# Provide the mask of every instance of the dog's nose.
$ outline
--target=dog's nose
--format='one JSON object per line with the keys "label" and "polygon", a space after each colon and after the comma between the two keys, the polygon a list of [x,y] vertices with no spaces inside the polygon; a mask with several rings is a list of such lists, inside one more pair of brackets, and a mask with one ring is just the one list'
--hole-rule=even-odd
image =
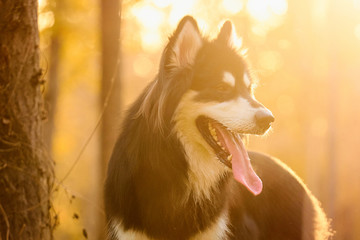
{"label": "dog's nose", "polygon": [[256,123],[260,128],[265,129],[269,128],[271,123],[275,120],[273,115],[272,114],[269,110],[261,110],[263,111],[258,111],[255,115]]}

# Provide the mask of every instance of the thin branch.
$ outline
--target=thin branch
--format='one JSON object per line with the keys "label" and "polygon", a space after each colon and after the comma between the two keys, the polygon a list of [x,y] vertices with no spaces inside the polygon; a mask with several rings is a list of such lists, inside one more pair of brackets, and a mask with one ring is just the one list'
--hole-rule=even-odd
{"label": "thin branch", "polygon": [[0,210],[4,218],[7,229],[6,234],[6,240],[9,240],[10,232],[10,224],[6,213],[2,205],[0,203]]}
{"label": "thin branch", "polygon": [[[120,58],[118,58],[118,59],[115,70],[110,82],[110,86],[104,102],[102,111],[93,130],[86,141],[72,165],[63,178],[57,182],[57,186],[53,189],[55,189],[59,186],[63,186],[63,183],[66,179],[71,173],[79,161],[82,155],[86,149],[90,141],[98,128],[99,127],[104,115],[104,113],[107,108],[109,101],[113,88],[116,74],[117,74],[119,66],[120,66]],[[30,211],[37,208],[50,199],[50,196],[40,201],[40,203],[23,210],[21,211]],[[100,211],[103,212],[103,210]]]}
{"label": "thin branch", "polygon": [[100,124],[103,118],[105,111],[107,108],[108,104],[113,88],[116,74],[117,74],[120,63],[120,58],[118,58],[114,73],[111,79],[109,90],[106,97],[104,102],[102,111],[93,130],[83,146],[78,155],[76,159],[68,171],[65,175],[58,183],[58,185],[61,185],[71,173],[79,161],[81,157],[86,149],[90,141],[94,135]]}

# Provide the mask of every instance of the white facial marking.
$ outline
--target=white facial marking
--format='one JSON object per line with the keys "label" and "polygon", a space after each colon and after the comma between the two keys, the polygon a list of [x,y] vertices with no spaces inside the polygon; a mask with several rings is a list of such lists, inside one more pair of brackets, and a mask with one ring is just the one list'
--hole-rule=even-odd
{"label": "white facial marking", "polygon": [[184,147],[189,165],[188,182],[189,192],[184,197],[185,201],[191,191],[194,195],[195,199],[201,200],[204,198],[211,199],[211,189],[217,182],[222,175],[229,171],[217,158],[214,152],[201,135],[195,123],[197,117],[203,113],[200,112],[203,108],[205,104],[194,100],[194,98],[197,92],[189,90],[182,98],[176,111],[174,117],[175,126],[174,129],[177,135]]}
{"label": "white facial marking", "polygon": [[210,199],[212,193],[211,189],[217,182],[222,175],[229,171],[218,159],[214,151],[205,140],[197,128],[195,121],[201,115],[214,119],[235,132],[239,132],[250,133],[256,129],[255,114],[259,109],[250,105],[248,100],[241,97],[227,101],[221,102],[202,102],[196,100],[197,91],[189,90],[183,96],[175,112],[174,119],[175,125],[174,129],[184,148],[189,166],[188,185],[189,189],[188,193],[192,192],[195,198],[206,198]]}
{"label": "white facial marking", "polygon": [[251,82],[250,78],[249,77],[247,72],[245,72],[243,78],[244,83],[247,88],[250,86]]}
{"label": "white facial marking", "polygon": [[216,104],[206,106],[201,110],[205,115],[216,120],[234,131],[239,132],[249,132],[256,127],[255,115],[258,110],[259,109],[252,107],[248,100],[241,97],[237,97],[239,98],[228,101]]}
{"label": "white facial marking", "polygon": [[235,86],[235,79],[233,75],[229,72],[224,72],[223,77],[223,81],[233,87]]}

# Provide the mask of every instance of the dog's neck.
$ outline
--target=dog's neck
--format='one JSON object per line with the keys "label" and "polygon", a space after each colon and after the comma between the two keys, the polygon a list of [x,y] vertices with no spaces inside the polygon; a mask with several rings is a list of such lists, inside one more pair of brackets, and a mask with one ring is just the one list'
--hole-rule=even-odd
{"label": "dog's neck", "polygon": [[[130,144],[131,138],[125,135],[121,138],[130,143],[125,145],[130,147],[126,148],[127,156],[132,156],[129,162],[133,167],[132,178],[136,187],[135,191],[136,195],[136,202],[131,203],[134,209],[130,211],[134,213],[138,212],[138,218],[141,219],[141,224],[144,228],[155,229],[159,231],[152,234],[163,238],[167,238],[166,231],[173,233],[179,231],[180,236],[186,235],[189,237],[200,231],[204,231],[206,227],[219,220],[224,213],[227,207],[226,194],[229,182],[229,175],[220,162],[215,159],[210,155],[204,154],[208,151],[191,148],[192,144],[187,145],[182,143],[182,141],[177,134],[168,134],[167,137],[150,131],[147,124],[146,119],[138,119],[130,124],[127,133],[133,133],[138,130],[143,133],[137,140],[137,145]],[[155,221],[153,216],[161,216],[162,220]],[[203,153],[198,156],[199,150]]]}
{"label": "dog's neck", "polygon": [[195,198],[203,199],[201,198],[211,199],[212,189],[216,186],[220,179],[228,175],[230,171],[225,165],[220,162],[212,148],[207,144],[197,128],[195,121],[197,116],[192,109],[193,104],[191,100],[194,96],[194,92],[189,90],[182,98],[174,114],[174,120],[173,118],[174,125],[173,132],[174,134],[180,142],[184,150],[186,159],[188,166],[188,191],[192,193]]}

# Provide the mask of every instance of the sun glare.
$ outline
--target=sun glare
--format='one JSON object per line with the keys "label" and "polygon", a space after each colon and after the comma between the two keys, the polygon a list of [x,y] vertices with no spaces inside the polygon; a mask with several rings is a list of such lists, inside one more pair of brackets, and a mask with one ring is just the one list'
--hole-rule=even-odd
{"label": "sun glare", "polygon": [[287,1],[285,0],[270,0],[269,2],[268,0],[269,7],[272,12],[278,15],[283,15],[287,12],[288,6]]}
{"label": "sun glare", "polygon": [[259,64],[263,70],[270,72],[275,72],[281,68],[283,64],[281,56],[278,52],[274,51],[265,51],[259,55]]}
{"label": "sun glare", "polygon": [[46,0],[38,0],[38,11],[41,12],[45,7],[46,5],[47,7],[48,1]]}
{"label": "sun glare", "polygon": [[267,1],[265,0],[249,0],[247,4],[247,11],[249,12],[250,16],[259,21],[267,21],[270,17],[270,13],[268,10]]}
{"label": "sun glare", "polygon": [[203,32],[209,32],[209,26],[207,22],[205,22],[207,21],[201,18],[197,18],[197,23],[199,27],[199,29]]}
{"label": "sun glare", "polygon": [[281,16],[282,15],[286,14],[288,6],[286,0],[249,0],[246,7],[251,17],[258,21],[263,22],[270,20],[273,14]]}
{"label": "sun glare", "polygon": [[150,5],[139,5],[141,6],[136,6],[132,9],[132,13],[136,18],[138,22],[140,22],[144,29],[153,30],[158,29],[161,24],[162,23],[164,18],[164,14],[158,9]]}
{"label": "sun glare", "polygon": [[225,10],[231,14],[235,14],[239,12],[243,9],[244,6],[243,1],[239,0],[223,0],[223,2],[222,4]]}
{"label": "sun glare", "polygon": [[46,11],[48,12],[40,13],[38,19],[38,24],[39,30],[40,32],[44,30],[53,26],[55,21],[54,14],[52,11]]}
{"label": "sun glare", "polygon": [[170,20],[170,25],[173,29],[177,24],[178,22],[184,15],[191,14],[191,10],[193,9],[194,3],[196,1],[190,0],[175,0],[174,2],[173,0],[172,8],[170,13],[169,22]]}
{"label": "sun glare", "polygon": [[354,33],[357,39],[360,40],[360,24],[357,24],[354,29]]}
{"label": "sun glare", "polygon": [[159,32],[160,31],[143,31],[141,34],[141,45],[143,49],[145,49],[150,52],[157,52],[160,47],[162,42],[161,35]]}
{"label": "sun glare", "polygon": [[172,1],[170,0],[153,0],[153,2],[156,6],[160,8],[164,8],[170,5]]}
{"label": "sun glare", "polygon": [[354,8],[359,9],[360,9],[360,0],[353,0],[353,2]]}

